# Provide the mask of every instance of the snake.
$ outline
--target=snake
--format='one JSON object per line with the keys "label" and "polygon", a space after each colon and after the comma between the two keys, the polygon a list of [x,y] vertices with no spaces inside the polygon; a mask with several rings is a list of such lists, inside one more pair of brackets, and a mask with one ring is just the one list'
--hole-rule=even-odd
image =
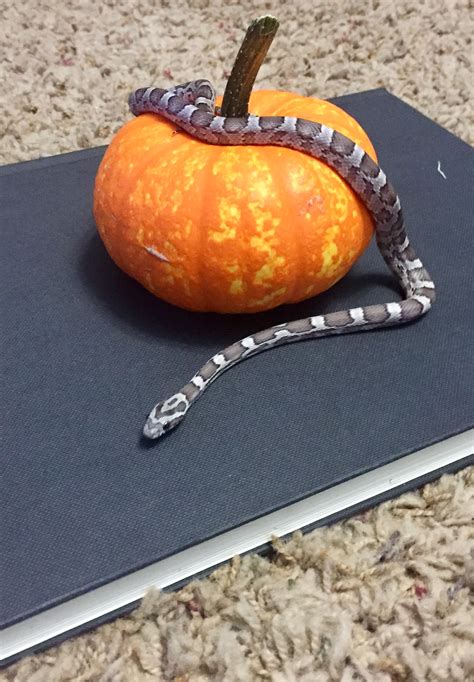
{"label": "snake", "polygon": [[149,439],[159,438],[177,426],[204,391],[229,368],[258,353],[288,343],[338,334],[398,325],[416,320],[430,309],[435,299],[435,284],[410,243],[405,228],[405,222],[399,197],[383,170],[360,146],[340,132],[320,123],[293,116],[260,116],[249,113],[238,117],[225,117],[216,105],[216,91],[210,80],[198,79],[165,89],[155,87],[139,88],[129,95],[129,109],[136,116],[148,113],[157,114],[198,140],[215,145],[268,145],[283,146],[309,155],[327,164],[348,184],[366,208],[373,221],[376,242],[381,255],[399,283],[404,295],[398,302],[380,303],[317,315],[276,325],[245,337],[217,353],[206,362],[184,387],[168,398],[157,403],[150,412],[143,428],[143,435]]}

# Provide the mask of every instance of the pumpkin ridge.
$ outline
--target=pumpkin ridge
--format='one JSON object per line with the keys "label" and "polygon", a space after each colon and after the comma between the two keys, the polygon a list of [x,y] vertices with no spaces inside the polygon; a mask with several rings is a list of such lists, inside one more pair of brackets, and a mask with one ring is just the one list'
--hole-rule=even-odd
{"label": "pumpkin ridge", "polygon": [[[202,310],[209,311],[213,309],[213,295],[208,289],[210,281],[207,260],[206,262],[207,250],[209,247],[209,232],[212,216],[216,216],[219,220],[219,210],[217,204],[217,194],[214,186],[213,173],[216,163],[227,150],[218,146],[206,145],[206,157],[205,172],[201,172],[201,180],[200,203],[197,214],[199,215],[199,225],[204,226],[199,232],[199,251],[197,271]],[[210,191],[211,187],[215,191]]]}
{"label": "pumpkin ridge", "polygon": [[[198,254],[200,254],[201,232],[195,229],[195,222],[188,211],[183,211],[184,215],[178,214],[181,258],[184,271],[187,276],[187,281],[183,281],[182,285],[184,290],[185,306],[191,306],[196,297],[197,288],[196,284],[200,276],[198,272],[200,261]],[[202,174],[191,169],[192,181],[189,181],[187,174],[183,183],[182,204],[188,206],[192,203],[195,214],[200,215],[203,199],[203,193],[202,188],[195,188]],[[178,174],[180,169],[185,167],[187,161],[195,155],[196,159],[202,153],[191,136],[182,134],[176,136],[180,150],[176,167]],[[197,196],[197,200],[193,197]]]}
{"label": "pumpkin ridge", "polygon": [[[150,187],[154,187],[155,205],[155,210],[147,216],[152,231],[153,223],[161,227],[157,232],[157,241],[161,243],[161,248],[170,261],[165,264],[154,263],[155,271],[155,280],[160,279],[165,287],[180,286],[189,264],[183,262],[187,254],[179,249],[180,245],[178,240],[182,239],[182,226],[177,224],[170,234],[170,226],[173,222],[174,205],[178,198],[184,194],[183,179],[178,183],[173,181],[173,167],[180,167],[182,160],[187,155],[186,148],[191,146],[188,140],[173,135],[162,139],[150,164],[151,169],[160,167],[163,158],[173,158],[174,164],[170,160],[167,164],[168,175],[163,178],[158,174],[156,178],[152,172],[149,178]],[[187,294],[185,290],[183,296],[185,301]]]}
{"label": "pumpkin ridge", "polygon": [[[285,232],[285,242],[282,246],[285,251],[290,250],[294,252],[290,262],[287,256],[285,267],[291,269],[291,279],[287,277],[286,291],[285,296],[288,300],[293,300],[298,286],[298,272],[304,272],[301,268],[304,261],[302,255],[303,239],[296,235],[296,207],[297,199],[295,195],[288,194],[288,198],[291,205],[291,213],[287,212],[285,216],[286,229]],[[287,195],[287,177],[286,179],[287,170],[284,164],[276,164],[274,170],[276,181],[277,189],[279,196],[283,196]],[[286,150],[291,152],[296,150]]]}
{"label": "pumpkin ridge", "polygon": [[[113,200],[111,204],[110,208],[115,208],[119,214],[125,212],[130,216],[131,223],[136,231],[132,238],[130,235],[130,229],[123,220],[119,224],[119,230],[120,238],[118,241],[118,251],[120,259],[125,263],[127,262],[127,250],[131,243],[135,249],[140,252],[142,247],[140,234],[144,226],[136,216],[136,208],[134,198],[136,192],[138,194],[140,186],[143,185],[143,177],[150,162],[150,156],[149,151],[133,162],[133,168],[129,167],[127,180],[130,190],[127,194],[118,192],[117,198],[112,195]],[[116,154],[119,160],[127,150],[117,147]],[[129,275],[137,279],[132,273],[128,272]],[[116,183],[117,188],[121,183]]]}

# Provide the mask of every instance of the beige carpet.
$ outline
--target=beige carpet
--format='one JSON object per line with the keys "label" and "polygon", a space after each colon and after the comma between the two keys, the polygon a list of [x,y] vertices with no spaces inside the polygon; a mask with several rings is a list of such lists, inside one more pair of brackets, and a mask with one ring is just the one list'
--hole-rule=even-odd
{"label": "beige carpet", "polygon": [[[0,673],[0,682],[124,681],[172,680],[182,682],[269,680],[273,682],[370,680],[384,682],[429,680],[447,682],[474,679],[474,623],[472,605],[474,585],[474,468],[470,468],[336,526],[293,538],[288,544],[276,542],[273,561],[254,556],[238,559],[201,582],[195,582],[176,594],[150,594],[135,613],[43,653],[23,660]],[[144,84],[166,85],[198,77],[209,77],[221,91],[246,26],[254,16],[272,12],[282,24],[256,86],[286,89],[323,98],[384,86],[467,141],[474,140],[472,120],[472,17],[467,0],[382,0],[263,2],[208,0],[137,0],[73,1],[28,0],[12,4],[0,0],[1,83],[0,163],[8,163],[107,143],[127,117],[127,92]]]}
{"label": "beige carpet", "polygon": [[175,682],[239,681],[280,682],[372,681],[381,682],[421,681],[464,682],[474,679],[474,639],[472,597],[474,590],[474,532],[472,521],[474,502],[474,466],[453,476],[446,476],[418,492],[405,495],[348,521],[295,538],[286,544],[276,542],[273,561],[249,555],[217,570],[209,579],[193,583],[176,594],[150,594],[136,612],[41,654],[24,660],[0,674],[0,681],[31,682],[140,682],[171,679]]}
{"label": "beige carpet", "polygon": [[472,17],[468,0],[307,0],[254,2],[229,0],[106,0],[102,2],[62,0],[25,0],[13,3],[0,0],[0,53],[2,57],[0,99],[2,118],[0,125],[0,162],[5,163],[105,144],[128,117],[127,94],[138,86],[153,84],[165,86],[199,77],[209,78],[221,92],[245,30],[252,18],[270,12],[280,19],[280,29],[263,66],[256,87],[287,90],[324,98],[383,86],[466,140],[474,140],[472,101]]}

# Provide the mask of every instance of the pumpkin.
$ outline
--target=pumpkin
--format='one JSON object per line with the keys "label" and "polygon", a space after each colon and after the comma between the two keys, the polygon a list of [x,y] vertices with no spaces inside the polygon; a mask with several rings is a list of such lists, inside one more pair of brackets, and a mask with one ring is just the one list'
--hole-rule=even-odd
{"label": "pumpkin", "polygon": [[[365,207],[344,180],[326,164],[304,153],[276,146],[215,146],[195,139],[158,115],[147,113],[132,119],[119,130],[105,153],[96,177],[94,193],[94,215],[98,230],[108,252],[118,266],[158,297],[185,309],[226,313],[258,312],[284,304],[297,302],[325,291],[345,275],[367,246],[373,233],[372,221]],[[291,115],[322,123],[341,132],[359,144],[372,158],[377,159],[371,142],[359,124],[345,112],[329,102],[288,92],[258,90],[251,93],[249,111],[259,115]]]}

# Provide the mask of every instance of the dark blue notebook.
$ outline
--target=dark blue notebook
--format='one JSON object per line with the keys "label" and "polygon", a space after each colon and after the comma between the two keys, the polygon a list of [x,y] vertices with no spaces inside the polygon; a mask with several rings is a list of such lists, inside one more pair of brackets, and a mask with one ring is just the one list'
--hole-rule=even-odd
{"label": "dark blue notebook", "polygon": [[104,147],[0,168],[2,403],[1,465],[2,479],[2,569],[1,592],[2,656],[5,660],[131,606],[151,583],[166,588],[210,568],[235,553],[263,546],[270,536],[328,521],[471,461],[474,400],[472,273],[473,155],[469,146],[383,89],[340,98],[335,102],[359,120],[374,144],[381,164],[400,194],[410,239],[437,285],[437,300],[429,314],[411,325],[285,345],[237,365],[211,387],[175,433],[150,444],[140,438],[144,419],[155,402],[176,392],[210,356],[233,341],[276,323],[344,308],[392,300],[401,294],[374,243],[344,279],[318,298],[258,315],[224,316],[186,312],[158,300],[114,266],[97,235],[92,215],[93,182]]}

